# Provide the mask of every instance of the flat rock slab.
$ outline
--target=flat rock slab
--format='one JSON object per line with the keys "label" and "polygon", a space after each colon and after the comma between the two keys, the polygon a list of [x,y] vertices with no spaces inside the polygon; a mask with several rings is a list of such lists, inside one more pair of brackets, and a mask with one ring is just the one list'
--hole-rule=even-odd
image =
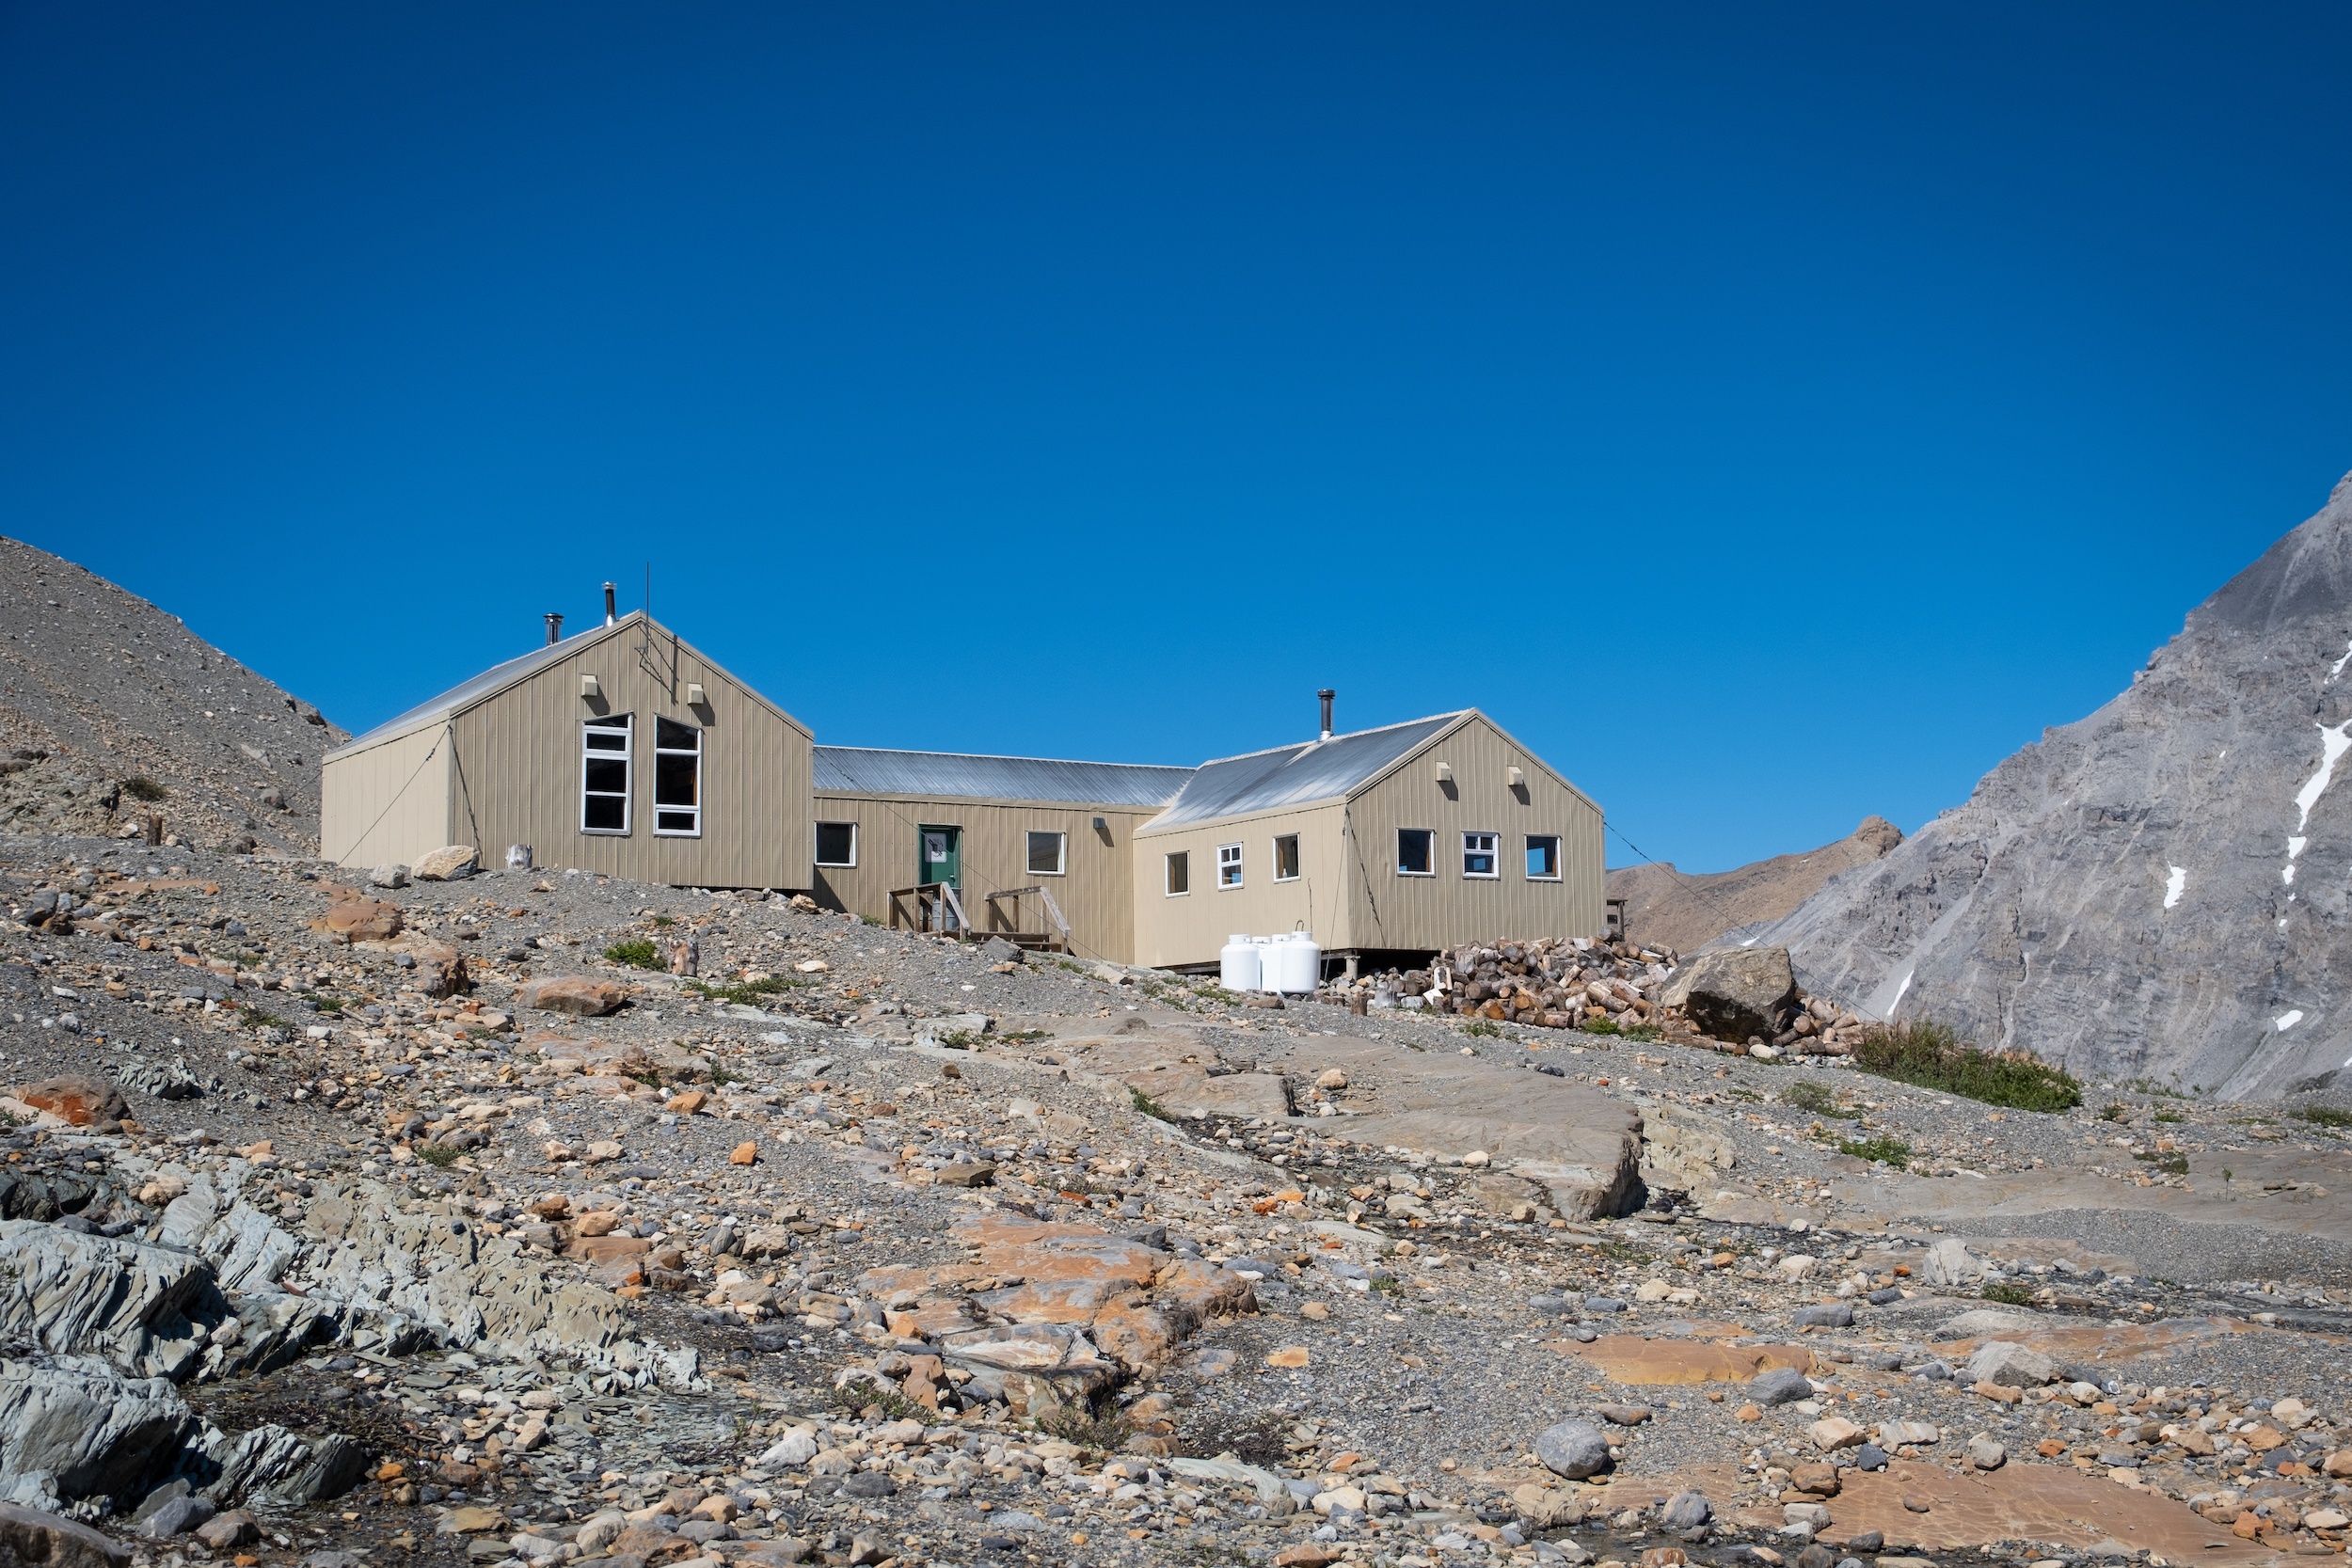
{"label": "flat rock slab", "polygon": [[[2013,1462],[1993,1472],[1958,1471],[1929,1464],[1897,1459],[1882,1472],[1842,1471],[1840,1491],[1830,1505],[1833,1523],[1824,1539],[1878,1529],[1894,1550],[1899,1544],[1930,1551],[1973,1547],[1996,1541],[2027,1539],[2079,1549],[2114,1545],[2156,1554],[2172,1562],[2232,1564],[2275,1561],[2276,1550],[2249,1544],[2169,1497],[2066,1467]],[[1749,1522],[1764,1528],[1780,1525],[1779,1509],[1750,1511]],[[1904,1497],[1931,1504],[1924,1514],[1905,1509]]]}
{"label": "flat rock slab", "polygon": [[1786,1367],[1808,1373],[1816,1367],[1813,1354],[1804,1347],[1782,1344],[1726,1345],[1703,1341],[1651,1339],[1634,1336],[1603,1336],[1585,1345],[1572,1340],[1556,1341],[1553,1348],[1592,1364],[1616,1383],[1642,1386],[1683,1386],[1714,1383],[1748,1383],[1764,1371]]}
{"label": "flat rock slab", "polygon": [[[1372,1146],[1409,1148],[1445,1159],[1484,1152],[1494,1164],[1548,1189],[1564,1217],[1581,1219],[1621,1211],[1635,1189],[1642,1149],[1642,1117],[1632,1107],[1592,1088],[1471,1055],[1415,1052],[1382,1041],[1341,1037],[1271,1037],[1253,1043],[1261,1052],[1249,1071],[1232,1071],[1215,1048],[1189,1028],[1136,1025],[1133,1019],[1116,1032],[1054,1040],[1048,1049],[1067,1066],[1139,1088],[1178,1115],[1192,1114],[1185,1101],[1208,1113],[1281,1119]],[[1339,1094],[1342,1117],[1285,1118],[1289,1103],[1276,1101],[1283,1079],[1296,1094],[1334,1069],[1345,1074],[1349,1086]]]}

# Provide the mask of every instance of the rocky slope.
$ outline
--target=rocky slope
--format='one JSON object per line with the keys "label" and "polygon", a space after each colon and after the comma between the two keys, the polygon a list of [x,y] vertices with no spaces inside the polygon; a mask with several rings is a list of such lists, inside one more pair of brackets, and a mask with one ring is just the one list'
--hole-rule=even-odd
{"label": "rocky slope", "polygon": [[1970,795],[1882,861],[1838,876],[1792,914],[1740,939],[1788,946],[1807,985],[1885,1017],[1939,1019],[1984,1044],[2026,1049],[2094,1080],[2140,1080],[2233,1098],[2274,1097],[2344,1069],[2352,1053],[2352,793],[2338,781],[2352,725],[2352,479],[2318,512],[2204,603],[2113,702],[2006,759]]}
{"label": "rocky slope", "polygon": [[0,541],[0,832],[113,833],[153,811],[172,836],[216,846],[253,844],[303,854],[318,850],[320,755],[349,736],[312,708],[190,633],[177,618],[78,566],[14,539]]}
{"label": "rocky slope", "polygon": [[[1858,1074],[1837,1057],[1780,1060],[1391,1006],[1253,1006],[1205,982],[946,943],[766,898],[520,872],[361,891],[320,863],[75,839],[0,838],[0,1039],[21,1123],[0,1138],[0,1531],[46,1531],[49,1561],[98,1564],[119,1536],[164,1564],[196,1542],[275,1568],[401,1561],[776,1568],[792,1563],[1627,1562],[1917,1566],[1923,1550],[2016,1564],[2143,1553],[2241,1568],[2343,1546],[2352,1467],[2341,1384],[2352,1150],[2330,1124],[2123,1092],[2068,1115],[2009,1113]],[[702,981],[629,967],[691,940]]]}
{"label": "rocky slope", "polygon": [[1881,816],[1867,816],[1850,836],[1811,851],[1776,856],[1716,874],[1680,873],[1672,863],[1649,863],[1611,870],[1606,879],[1607,897],[1627,899],[1627,933],[1637,940],[1687,952],[1708,944],[1728,929],[1772,922],[1789,914],[1834,875],[1877,861],[1903,842],[1900,831]]}

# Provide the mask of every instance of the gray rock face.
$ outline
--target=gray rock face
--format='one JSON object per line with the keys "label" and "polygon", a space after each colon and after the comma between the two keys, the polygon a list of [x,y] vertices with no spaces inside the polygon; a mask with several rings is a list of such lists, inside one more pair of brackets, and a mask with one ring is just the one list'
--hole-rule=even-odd
{"label": "gray rock face", "polygon": [[1778,1368],[1765,1371],[1751,1382],[1746,1390],[1747,1398],[1756,1404],[1767,1407],[1811,1398],[1814,1392],[1810,1381],[1803,1371],[1793,1368]]}
{"label": "gray rock face", "polygon": [[1543,1431],[1535,1441],[1534,1449],[1540,1461],[1554,1473],[1568,1479],[1584,1479],[1607,1467],[1610,1463],[1608,1440],[1599,1428],[1586,1421],[1564,1421]]}
{"label": "gray rock face", "polygon": [[1792,1322],[1796,1326],[1851,1327],[1854,1320],[1854,1311],[1851,1301],[1841,1301],[1814,1304],[1797,1309],[1792,1316]]}
{"label": "gray rock face", "polygon": [[1981,1278],[1985,1271],[1983,1264],[1969,1252],[1963,1242],[1957,1239],[1947,1239],[1930,1247],[1925,1263],[1925,1277],[1928,1283],[1941,1285],[1957,1285],[1969,1283]]}
{"label": "gray rock face", "polygon": [[2056,1376],[2056,1365],[2050,1357],[2015,1342],[1996,1340],[1981,1345],[1970,1358],[1965,1371],[1970,1382],[1986,1382],[2004,1386],[2035,1386],[2048,1382]]}
{"label": "gray rock face", "polygon": [[1722,948],[1698,955],[1682,966],[1661,997],[1664,1006],[1684,1007],[1694,1023],[1716,1038],[1741,1040],[1759,1035],[1768,1040],[1780,1032],[1782,1019],[1795,1000],[1797,989],[1788,951],[1776,945]]}
{"label": "gray rock face", "polygon": [[167,1379],[125,1379],[95,1357],[38,1354],[0,1362],[0,1497],[43,1508],[96,1496],[127,1500],[143,1497],[176,1465],[187,1442],[198,1433],[199,1422]]}
{"label": "gray rock face", "polygon": [[1660,1517],[1660,1525],[1666,1529],[1678,1530],[1693,1529],[1706,1526],[1711,1519],[1711,1502],[1703,1493],[1685,1491],[1674,1495],[1666,1501]]}
{"label": "gray rock face", "polygon": [[2216,594],[2110,704],[2003,761],[1973,792],[1881,861],[1840,874],[1787,918],[1740,935],[1788,945],[1805,987],[1888,1019],[1936,1019],[1986,1047],[2025,1049],[2087,1078],[2146,1077],[2237,1098],[2273,1097],[2345,1069],[2352,1056],[2352,478],[2322,509]]}
{"label": "gray rock face", "polygon": [[12,1342],[36,1344],[52,1353],[99,1355],[135,1376],[179,1377],[194,1365],[203,1347],[204,1331],[188,1315],[213,1291],[213,1275],[200,1259],[172,1249],[84,1234],[32,1221],[0,1222],[0,1336]]}

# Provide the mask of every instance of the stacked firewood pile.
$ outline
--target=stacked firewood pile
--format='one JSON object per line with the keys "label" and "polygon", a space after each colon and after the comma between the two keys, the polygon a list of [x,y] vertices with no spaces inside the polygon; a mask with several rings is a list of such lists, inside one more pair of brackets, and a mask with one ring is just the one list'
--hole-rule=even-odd
{"label": "stacked firewood pile", "polygon": [[1692,1014],[1713,1020],[1723,1015],[1697,996],[1669,1006],[1664,999],[1683,960],[1672,948],[1629,942],[1549,938],[1455,947],[1426,968],[1389,971],[1329,982],[1317,990],[1316,1000],[1361,1013],[1389,1008],[1419,1009],[1540,1028],[1617,1033],[1638,1028],[1655,1031],[1657,1038],[1735,1053],[1849,1054],[1870,1022],[1825,998],[1809,997],[1790,983],[1786,999],[1768,1002],[1763,1011],[1747,1013],[1751,1032],[1730,1038],[1712,1037]]}

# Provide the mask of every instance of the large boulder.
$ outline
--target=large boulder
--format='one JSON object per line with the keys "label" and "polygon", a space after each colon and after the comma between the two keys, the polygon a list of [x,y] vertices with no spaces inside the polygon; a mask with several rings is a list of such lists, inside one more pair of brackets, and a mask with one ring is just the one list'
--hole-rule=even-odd
{"label": "large boulder", "polygon": [[1783,1019],[1797,998],[1797,988],[1788,951],[1782,947],[1724,948],[1700,954],[1683,965],[1660,998],[1664,1006],[1682,1008],[1695,1025],[1712,1037],[1739,1041],[1758,1036],[1769,1040],[1780,1032]]}
{"label": "large boulder", "polygon": [[456,880],[469,876],[479,869],[478,851],[471,846],[451,846],[433,850],[419,858],[410,867],[410,876],[419,880]]}
{"label": "large boulder", "polygon": [[1967,1378],[1972,1382],[2011,1386],[2033,1386],[2051,1382],[2057,1374],[2057,1364],[2047,1355],[2012,1341],[1994,1340],[1979,1346],[1967,1364]]}
{"label": "large boulder", "polygon": [[1571,1480],[1586,1478],[1610,1466],[1609,1443],[1605,1434],[1593,1423],[1570,1420],[1558,1423],[1539,1433],[1534,1448],[1539,1460],[1556,1474]]}
{"label": "large boulder", "polygon": [[130,1548],[115,1542],[92,1528],[50,1513],[11,1503],[0,1503],[0,1562],[53,1568],[125,1568],[133,1557]]}
{"label": "large boulder", "polygon": [[517,991],[517,1002],[524,1007],[581,1017],[599,1017],[616,1010],[628,999],[626,990],[616,982],[576,976],[564,976],[532,982]]}

